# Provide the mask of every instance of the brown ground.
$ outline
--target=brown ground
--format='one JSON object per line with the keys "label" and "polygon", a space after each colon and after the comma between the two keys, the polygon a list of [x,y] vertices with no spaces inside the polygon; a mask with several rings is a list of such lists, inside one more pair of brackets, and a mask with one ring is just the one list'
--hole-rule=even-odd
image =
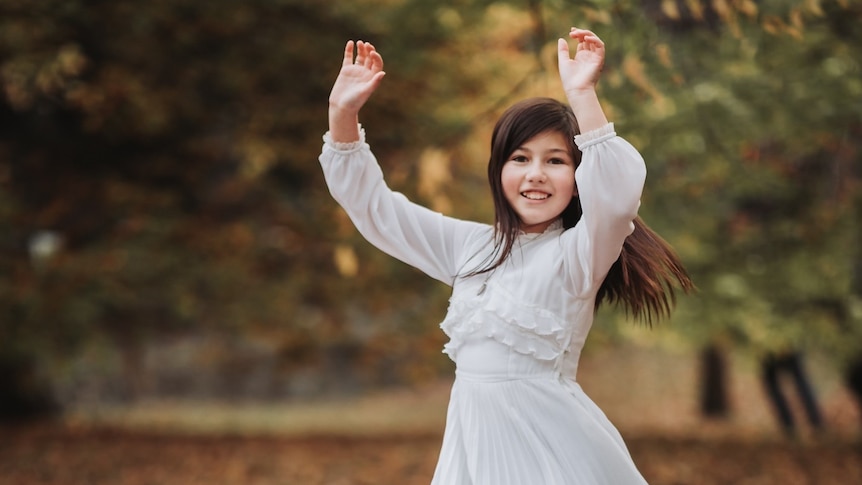
{"label": "brown ground", "polygon": [[[347,485],[352,484],[429,484],[441,437],[434,435],[354,437],[248,437],[234,436],[147,434],[142,432],[72,429],[58,425],[0,430],[0,483],[7,485],[68,485],[245,484]],[[763,485],[842,485],[862,483],[862,447],[845,440],[794,442],[779,440],[746,440],[637,437],[628,440],[633,457],[652,485],[714,484]]]}

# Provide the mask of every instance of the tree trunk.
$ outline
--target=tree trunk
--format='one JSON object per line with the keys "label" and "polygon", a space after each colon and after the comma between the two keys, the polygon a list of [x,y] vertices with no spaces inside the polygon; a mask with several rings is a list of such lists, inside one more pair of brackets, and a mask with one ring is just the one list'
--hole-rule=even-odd
{"label": "tree trunk", "polygon": [[46,380],[39,377],[33,358],[25,356],[0,355],[0,411],[0,422],[13,423],[29,420],[46,418],[54,416],[60,412],[60,407],[50,389],[50,385]]}
{"label": "tree trunk", "polygon": [[727,417],[730,412],[727,395],[727,365],[723,350],[717,345],[713,343],[706,346],[701,352],[701,377],[700,381],[701,387],[701,411],[704,417],[719,419]]}

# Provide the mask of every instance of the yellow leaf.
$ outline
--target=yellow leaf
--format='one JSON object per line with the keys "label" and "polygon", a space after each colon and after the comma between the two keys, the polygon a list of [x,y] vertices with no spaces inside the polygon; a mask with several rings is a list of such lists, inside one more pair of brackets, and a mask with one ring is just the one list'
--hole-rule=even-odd
{"label": "yellow leaf", "polygon": [[804,23],[801,10],[796,9],[791,11],[789,17],[790,24],[795,28],[802,28],[804,25]]}
{"label": "yellow leaf", "polygon": [[673,65],[670,53],[670,47],[666,44],[663,43],[656,46],[656,53],[660,64],[670,69]]}
{"label": "yellow leaf", "polygon": [[712,3],[713,8],[720,17],[726,21],[728,21],[732,16],[730,7],[726,0],[713,0]]}
{"label": "yellow leaf", "polygon": [[661,7],[662,12],[669,18],[673,20],[679,20],[680,16],[678,6],[676,0],[662,0]]}
{"label": "yellow leaf", "polygon": [[610,25],[612,22],[610,11],[607,9],[603,9],[583,8],[583,16],[587,19],[589,23],[598,23],[606,25]]}
{"label": "yellow leaf", "polygon": [[701,21],[704,19],[703,10],[704,12],[703,5],[700,0],[686,0],[686,4],[688,9],[696,20]]}
{"label": "yellow leaf", "polygon": [[738,10],[744,14],[750,17],[756,17],[758,10],[757,5],[751,0],[741,0],[738,5]]}
{"label": "yellow leaf", "polygon": [[242,159],[241,172],[244,177],[248,179],[255,179],[266,172],[274,164],[277,159],[277,154],[271,145],[265,140],[249,137],[243,141],[240,148],[242,151]]}
{"label": "yellow leaf", "polygon": [[358,274],[359,266],[358,258],[353,248],[347,245],[341,244],[335,247],[333,255],[333,261],[338,271],[342,276],[349,277],[353,277]]}
{"label": "yellow leaf", "polygon": [[817,16],[823,16],[824,14],[821,4],[821,0],[807,0],[803,3],[805,7],[808,12]]}
{"label": "yellow leaf", "polygon": [[447,154],[442,150],[435,148],[426,148],[420,157],[419,164],[419,174],[418,190],[420,195],[431,198],[438,193],[443,185],[451,181],[451,174],[449,168],[449,162]]}

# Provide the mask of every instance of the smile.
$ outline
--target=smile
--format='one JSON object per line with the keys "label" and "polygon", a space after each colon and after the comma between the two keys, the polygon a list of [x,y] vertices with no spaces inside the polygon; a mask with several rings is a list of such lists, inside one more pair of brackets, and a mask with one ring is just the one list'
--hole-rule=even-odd
{"label": "smile", "polygon": [[543,200],[551,197],[551,195],[543,192],[533,191],[520,192],[522,193],[520,195],[528,199],[533,200]]}

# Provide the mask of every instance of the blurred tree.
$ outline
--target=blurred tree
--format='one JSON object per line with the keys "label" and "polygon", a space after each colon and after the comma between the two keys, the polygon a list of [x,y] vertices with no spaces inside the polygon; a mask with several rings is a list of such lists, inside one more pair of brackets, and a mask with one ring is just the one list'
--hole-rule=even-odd
{"label": "blurred tree", "polygon": [[[642,92],[652,99],[638,124],[644,127],[647,157],[652,161],[652,179],[660,182],[648,190],[647,212],[659,211],[653,219],[684,254],[702,290],[701,297],[686,301],[678,320],[694,322],[681,325],[683,334],[711,350],[717,341],[730,341],[768,357],[771,353],[810,349],[825,352],[840,366],[862,347],[862,312],[858,311],[861,293],[852,287],[853,271],[860,259],[859,151],[861,130],[860,35],[848,27],[862,15],[860,2],[700,2],[646,1],[648,13],[662,29],[659,39],[643,57],[655,59],[644,77]],[[636,107],[628,104],[621,112],[631,114]]]}
{"label": "blurred tree", "polygon": [[[859,176],[860,112],[860,37],[846,27],[846,21],[862,16],[859,2],[739,3],[717,15],[725,22],[720,28],[673,35],[687,47],[673,47],[668,70],[691,94],[675,98],[672,111],[654,126],[655,143],[669,142],[658,160],[667,162],[656,171],[664,189],[685,191],[691,196],[682,208],[677,199],[675,211],[690,222],[681,227],[698,241],[689,256],[702,289],[711,293],[698,320],[713,323],[706,337],[724,327],[737,337],[764,350],[779,350],[783,347],[834,347],[860,331],[859,315],[849,318],[859,296],[851,290],[852,269],[859,259]],[[685,48],[696,49],[701,55],[680,55]],[[698,123],[684,124],[685,112]],[[709,214],[709,218],[694,217],[694,213]],[[659,209],[670,211],[670,204]]]}
{"label": "blurred tree", "polygon": [[0,355],[41,366],[62,361],[85,346],[107,341],[124,349],[127,381],[135,383],[142,344],[157,337],[204,331],[256,336],[276,348],[286,370],[313,364],[366,377],[420,378],[447,364],[439,352],[443,337],[432,323],[441,320],[448,291],[364,244],[327,193],[315,161],[326,124],[325,102],[347,38],[371,39],[386,57],[387,83],[363,113],[362,121],[391,185],[421,203],[456,216],[490,221],[484,172],[490,127],[500,110],[527,95],[559,96],[554,41],[573,24],[595,29],[610,46],[601,93],[611,116],[651,165],[642,215],[677,247],[694,274],[703,294],[683,302],[676,318],[686,339],[703,344],[719,337],[763,347],[808,342],[847,356],[858,350],[862,297],[850,284],[853,268],[862,268],[859,180],[860,108],[860,2],[852,0],[748,1],[665,0],[568,2],[559,0],[485,1],[362,0],[330,3],[296,0],[112,2],[0,1],[0,271],[6,276],[0,283]]}
{"label": "blurred tree", "polygon": [[[327,195],[315,161],[326,124],[325,100],[347,37],[380,36],[353,12],[309,1],[198,2],[174,0],[144,6],[129,2],[3,2],[0,24],[0,73],[5,95],[0,114],[4,210],[2,258],[4,281],[0,290],[0,304],[4,309],[0,354],[58,357],[60,362],[99,334],[124,349],[128,381],[134,384],[140,362],[140,345],[153,337],[201,329],[262,334],[275,339],[288,363],[306,345],[343,348],[343,341],[356,339],[344,322],[351,306],[366,314],[388,313],[379,300],[383,290],[357,291],[379,266],[363,264],[353,279],[342,278],[333,259],[333,241],[344,241],[351,232]],[[380,138],[385,152],[412,140],[424,120],[413,115],[430,99],[398,95],[411,87],[396,85],[393,94],[369,111],[368,120],[382,120],[388,128]],[[54,250],[30,260],[27,244],[46,231],[59,241]],[[385,264],[388,280],[402,280],[406,269]],[[430,285],[415,279],[403,288],[421,292]],[[424,301],[416,309],[401,311],[422,313]]]}

